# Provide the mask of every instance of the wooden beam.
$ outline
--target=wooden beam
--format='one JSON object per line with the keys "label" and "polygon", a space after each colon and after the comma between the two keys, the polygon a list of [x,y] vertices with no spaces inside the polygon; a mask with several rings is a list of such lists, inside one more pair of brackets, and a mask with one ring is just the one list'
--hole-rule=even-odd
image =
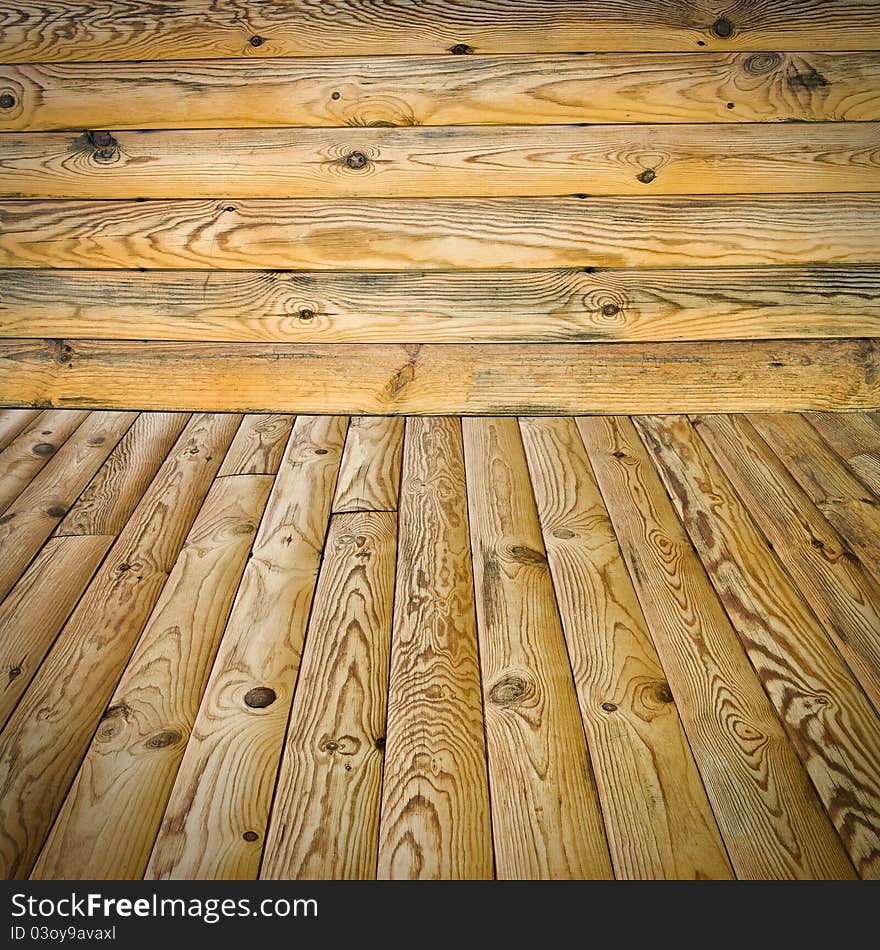
{"label": "wooden beam", "polygon": [[0,346],[0,403],[16,406],[51,405],[139,409],[358,414],[529,414],[777,411],[875,409],[880,403],[880,341],[869,340],[627,344],[537,344],[514,348],[504,345],[466,346],[254,345],[193,344],[83,341],[7,341]]}

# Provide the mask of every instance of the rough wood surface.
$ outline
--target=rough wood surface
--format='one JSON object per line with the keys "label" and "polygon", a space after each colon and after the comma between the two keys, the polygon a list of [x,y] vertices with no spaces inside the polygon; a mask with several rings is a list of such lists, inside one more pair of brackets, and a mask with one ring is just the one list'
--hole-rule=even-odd
{"label": "rough wood surface", "polygon": [[389,512],[340,513],[331,519],[279,771],[261,870],[262,879],[373,879],[376,875],[395,564],[397,517]]}
{"label": "rough wood surface", "polygon": [[287,727],[347,424],[343,417],[297,417],[215,661],[146,872],[146,878],[254,879],[258,875],[280,756]]}
{"label": "rough wood surface", "polygon": [[369,510],[380,511],[397,509],[404,433],[404,419],[391,417],[358,417],[351,420],[348,431],[333,504],[333,512]]}
{"label": "rough wood surface", "polygon": [[71,133],[24,133],[0,135],[0,197],[92,199],[177,198],[377,198],[557,196],[587,191],[592,195],[649,195],[880,192],[880,123],[813,123],[807,137],[799,124],[632,126],[357,129],[233,130],[214,130],[124,131],[109,137]]}
{"label": "rough wood surface", "polygon": [[880,121],[880,55],[875,52],[781,52],[774,48],[765,52],[628,54],[407,57],[234,61],[101,64],[0,65],[0,95],[9,96],[0,112],[0,131],[162,129],[293,127],[356,127],[644,123]]}
{"label": "rough wood surface", "polygon": [[880,878],[880,723],[864,693],[754,523],[749,512],[688,420],[682,417],[640,417],[634,420],[694,545],[760,679],[853,862],[862,878]]}
{"label": "rough wood surface", "polygon": [[811,878],[853,878],[854,870],[728,619],[678,518],[639,436],[628,418],[579,418],[578,424],[645,615],[737,876],[750,879]]}
{"label": "rough wood surface", "polygon": [[143,875],[226,622],[272,482],[271,475],[218,478],[205,499],[158,600],[93,737],[90,746],[31,875],[35,879],[140,879]]}
{"label": "rough wood surface", "polygon": [[26,0],[7,15],[0,45],[0,61],[109,60],[320,55],[522,53],[538,49],[550,52],[603,50],[788,49],[874,49],[880,46],[879,9],[875,0],[845,0],[830,5],[819,0],[786,0],[767,5],[738,0],[722,7],[708,0],[685,4],[669,0],[593,0],[587,3],[564,0],[536,4],[522,0],[491,0],[477,5],[447,1],[429,4],[377,4],[363,0],[299,0],[261,5],[221,4],[204,0],[151,3],[148,7],[117,0],[96,9],[91,3],[56,0]]}
{"label": "rough wood surface", "polygon": [[616,878],[633,879],[724,879],[733,876],[722,840],[667,684],[574,419],[520,419],[520,424],[543,535],[599,794]]}
{"label": "rough wood surface", "polygon": [[424,270],[612,267],[616,268],[879,263],[880,233],[874,224],[880,214],[880,194],[848,194],[814,198],[810,196],[610,197],[507,198],[308,200],[253,199],[121,201],[0,200],[0,267],[12,268],[308,269]]}
{"label": "rough wood surface", "polygon": [[388,722],[377,876],[384,879],[484,879],[493,877],[493,854],[483,717],[461,426],[458,419],[433,417],[406,420],[399,515],[399,543],[388,703]]}
{"label": "rough wood surface", "polygon": [[612,868],[594,780],[522,444],[516,419],[463,419],[463,430],[488,761],[497,877],[502,878],[611,878]]}
{"label": "rough wood surface", "polygon": [[0,413],[0,453],[29,425],[35,421],[41,410],[35,409],[3,409]]}
{"label": "rough wood surface", "polygon": [[143,339],[176,341],[327,343],[612,342],[855,337],[880,336],[880,267],[862,266],[587,271],[330,272],[231,272],[0,270],[0,338]]}
{"label": "rough wood surface", "polygon": [[86,751],[98,721],[160,593],[168,574],[238,425],[238,416],[195,416],[187,426],[71,616],[2,733],[0,741],[0,875],[19,878],[27,877]]}
{"label": "rough wood surface", "polygon": [[250,414],[245,416],[219,470],[219,476],[254,474],[273,474],[277,473],[295,418],[289,415],[281,414]]}
{"label": "rough wood surface", "polygon": [[852,469],[880,500],[880,425],[867,414],[851,413],[830,415],[818,413],[808,413],[806,418],[827,442],[847,463]]}
{"label": "rough wood surface", "polygon": [[695,426],[714,454],[725,473],[749,508],[756,522],[803,593],[876,708],[880,712],[880,587],[824,517],[815,505],[745,418],[700,415],[694,418]]}
{"label": "rough wood surface", "polygon": [[0,343],[0,402],[24,406],[36,403],[126,409],[366,414],[530,414],[860,410],[880,406],[880,342],[875,339],[849,340],[631,344],[437,345],[241,345],[87,341],[66,342],[66,363],[56,361],[57,345],[51,341],[16,340]]}

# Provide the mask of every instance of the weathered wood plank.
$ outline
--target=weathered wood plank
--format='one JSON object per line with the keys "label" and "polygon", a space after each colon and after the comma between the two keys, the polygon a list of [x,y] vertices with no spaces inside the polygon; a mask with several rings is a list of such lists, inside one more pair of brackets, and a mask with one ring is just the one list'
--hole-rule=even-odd
{"label": "weathered wood plank", "polygon": [[744,339],[823,338],[880,336],[880,268],[873,266],[657,270],[479,271],[371,273],[0,270],[0,338],[77,338],[226,342],[352,343],[627,342]]}
{"label": "weathered wood plank", "polygon": [[269,56],[471,53],[587,50],[804,49],[874,49],[880,46],[879,10],[875,0],[846,0],[830,5],[819,0],[803,0],[758,4],[737,0],[720,11],[717,3],[702,0],[687,4],[666,0],[592,0],[588,3],[562,0],[537,4],[519,0],[485,0],[476,6],[448,1],[430,4],[380,5],[359,0],[301,1],[248,6],[245,17],[239,7],[198,0],[153,3],[148,7],[116,0],[97,9],[88,2],[71,3],[60,0],[25,0],[7,17],[0,45],[0,61],[144,60],[222,56],[256,57]]}
{"label": "weathered wood plank", "polygon": [[30,683],[56,637],[76,605],[114,539],[110,536],[90,536],[50,539],[0,606],[0,676],[4,683],[0,696],[0,728],[1,730]]}
{"label": "weathered wood plank", "polygon": [[434,417],[406,419],[399,515],[399,544],[388,704],[388,723],[377,875],[384,879],[484,879],[493,877],[493,850],[473,584],[461,426],[458,419]]}
{"label": "weathered wood plank", "polygon": [[832,526],[877,580],[880,580],[880,500],[866,489],[866,485],[848,468],[804,418],[796,414],[754,414],[749,416],[750,422]]}
{"label": "weathered wood plank", "polygon": [[238,416],[195,416],[186,428],[72,614],[0,736],[0,874],[5,877],[24,877],[28,875],[87,749],[97,723],[146,622],[240,420]]}
{"label": "weathered wood plank", "polygon": [[309,200],[254,199],[122,201],[0,200],[0,263],[1,267],[220,269],[365,269],[369,270],[526,269],[597,267],[667,267],[877,263],[880,259],[880,232],[874,225],[880,214],[880,194],[847,194],[816,199],[808,196],[622,197],[505,198]]}
{"label": "weathered wood plank", "polygon": [[700,415],[693,418],[694,424],[748,508],[756,522],[818,617],[878,711],[880,707],[880,586],[842,540],[797,482],[745,418],[737,416]]}
{"label": "weathered wood plank", "polygon": [[480,418],[462,421],[475,583],[475,598],[485,710],[485,721],[496,865],[498,878],[611,878],[612,868],[594,780],[522,444],[516,420]]}
{"label": "weathered wood plank", "polygon": [[185,61],[149,64],[138,60],[109,66],[99,63],[36,65],[0,65],[0,94],[8,96],[0,110],[0,131],[235,128],[425,126],[651,123],[723,123],[799,121],[880,121],[880,55],[875,52],[778,52],[778,47],[764,52],[621,54],[477,56],[288,59]]}
{"label": "weathered wood plank", "polygon": [[852,469],[872,490],[876,496],[880,499],[880,425],[867,414],[852,413],[831,415],[820,413],[808,413],[806,418],[834,450],[843,458]]}
{"label": "weathered wood plank", "polygon": [[345,418],[299,416],[295,422],[192,731],[146,873],[147,878],[255,879],[258,874],[274,787],[297,676],[347,425]]}
{"label": "weathered wood plank", "polygon": [[187,413],[163,412],[141,413],[55,530],[55,536],[85,535],[118,535],[127,521],[190,418]]}
{"label": "weathered wood plank", "polygon": [[289,415],[279,414],[250,414],[245,416],[219,471],[219,476],[254,474],[273,474],[277,473],[295,418]]}
{"label": "weathered wood plank", "polygon": [[880,878],[880,723],[864,693],[756,526],[743,503],[686,417],[652,417],[633,419],[751,661],[856,868],[863,878]]}
{"label": "weathered wood plank", "polygon": [[3,554],[0,564],[0,601],[4,598],[19,579],[30,562],[120,441],[136,420],[135,413],[95,411],[81,423],[41,471],[9,506],[0,522],[0,548]]}
{"label": "weathered wood plank", "polygon": [[159,598],[110,701],[31,875],[35,879],[140,879],[143,875],[192,726],[221,636],[273,481],[270,475],[228,477],[214,482],[195,520]]}
{"label": "weathered wood plank", "polygon": [[397,517],[391,512],[359,512],[334,515],[331,520],[280,767],[260,875],[264,879],[374,879],[376,875],[394,581]]}
{"label": "weathered wood plank", "polygon": [[880,192],[880,123],[812,123],[807,136],[799,124],[627,126],[362,129],[233,130],[198,130],[0,134],[0,198],[130,199],[135,198],[376,198],[558,196],[587,191],[592,195],[649,195]]}
{"label": "weathered wood plank", "polygon": [[333,512],[372,510],[393,510],[397,509],[404,435],[404,422],[402,418],[386,417],[352,418],[349,427],[333,504]]}
{"label": "weathered wood plank", "polygon": [[0,453],[4,450],[25,428],[35,421],[41,410],[35,409],[3,409],[0,413]]}
{"label": "weathered wood plank", "polygon": [[42,470],[63,444],[90,415],[87,411],[56,410],[43,411],[13,439],[0,455],[0,515],[10,506],[27,486]]}
{"label": "weathered wood plank", "polygon": [[664,489],[656,470],[630,420],[622,418],[579,418],[578,425],[698,765],[737,877],[750,879],[811,878],[853,878],[853,867],[770,703]]}
{"label": "weathered wood plank", "polygon": [[0,403],[23,406],[45,403],[130,409],[358,414],[528,414],[785,411],[874,408],[880,404],[880,341],[870,340],[627,344],[443,345],[241,345],[86,341],[66,343],[69,362],[58,364],[52,341],[6,341],[0,345]]}
{"label": "weathered wood plank", "polygon": [[520,426],[592,763],[595,774],[616,877],[631,879],[725,879],[733,876],[722,840],[674,703],[574,420],[523,418]]}

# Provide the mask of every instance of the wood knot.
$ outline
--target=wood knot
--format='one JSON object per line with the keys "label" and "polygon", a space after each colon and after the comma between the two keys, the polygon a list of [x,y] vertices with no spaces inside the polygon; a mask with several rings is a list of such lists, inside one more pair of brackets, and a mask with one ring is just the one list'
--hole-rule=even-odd
{"label": "wood knot", "polygon": [[448,50],[454,55],[470,55],[474,53],[474,48],[464,43],[457,43]]}
{"label": "wood knot", "polygon": [[259,837],[258,833],[251,831],[247,831],[242,834],[242,838],[246,841],[251,842],[258,841]]}
{"label": "wood knot", "polygon": [[559,539],[567,540],[575,537],[575,532],[569,529],[565,528],[559,528],[552,531],[553,536]]}
{"label": "wood knot", "polygon": [[22,670],[20,666],[17,665],[12,667],[8,671],[8,681],[11,682],[22,674]]}
{"label": "wood knot", "polygon": [[366,167],[369,163],[369,159],[363,152],[357,151],[353,151],[346,156],[345,160],[345,164],[349,169],[356,170],[360,170]]}
{"label": "wood knot", "polygon": [[341,94],[337,91],[335,91],[331,93],[331,99],[335,101],[337,101],[341,98]]}
{"label": "wood knot", "polygon": [[812,66],[808,72],[802,73],[796,73],[788,78],[790,87],[795,91],[801,87],[811,92],[821,88],[825,87],[829,84],[827,79],[817,70]]}
{"label": "wood knot", "polygon": [[376,749],[380,751],[384,751],[386,744],[386,736],[379,736],[374,741],[374,745]]}
{"label": "wood knot", "polygon": [[620,312],[620,308],[617,304],[611,303],[606,303],[602,308],[602,312],[603,316],[607,317],[611,317],[615,316]]}
{"label": "wood knot", "polygon": [[617,711],[618,707],[615,703],[611,702],[603,702],[600,707],[607,712],[612,712]]}
{"label": "wood knot", "polygon": [[145,748],[150,749],[161,749],[177,743],[181,740],[182,736],[180,732],[175,730],[166,730],[160,732],[153,736],[144,743]]}
{"label": "wood knot", "polygon": [[33,454],[42,457],[47,457],[53,455],[57,448],[51,443],[45,442],[35,444],[32,450]]}
{"label": "wood knot", "polygon": [[8,93],[3,93],[5,94],[0,95],[0,108],[4,109],[8,109],[12,108],[16,104],[16,100],[14,96]]}
{"label": "wood knot", "polygon": [[749,55],[743,62],[743,71],[751,75],[763,75],[774,71],[782,64],[782,57],[779,53],[773,52],[760,52]]}
{"label": "wood knot", "polygon": [[545,566],[547,562],[545,555],[541,552],[526,546],[517,545],[511,548],[511,554],[513,558],[522,563],[531,564],[537,566]]}
{"label": "wood knot", "polygon": [[117,141],[109,131],[93,131],[88,133],[88,139],[94,150],[93,158],[97,161],[103,163],[107,163],[113,161],[118,157],[119,151],[119,146]]}
{"label": "wood knot", "polygon": [[505,676],[492,687],[489,694],[489,698],[495,705],[506,706],[513,705],[521,700],[529,691],[527,682],[519,676]]}
{"label": "wood knot", "polygon": [[653,694],[657,701],[663,703],[671,703],[675,701],[668,683],[665,681],[657,681],[653,687]]}
{"label": "wood knot", "polygon": [[299,319],[305,322],[309,322],[315,319],[316,315],[315,311],[309,308],[302,308],[299,312]]}
{"label": "wood knot", "polygon": [[251,46],[255,48],[259,47],[265,42],[264,38],[258,35],[253,35],[249,41]]}
{"label": "wood knot", "polygon": [[647,168],[637,175],[637,180],[644,184],[649,184],[655,180],[656,176],[655,170],[652,168]]}
{"label": "wood knot", "polygon": [[244,701],[247,706],[253,708],[265,708],[272,704],[276,698],[276,694],[274,690],[268,687],[261,686],[250,689],[245,695]]}
{"label": "wood knot", "polygon": [[734,32],[734,26],[730,19],[723,15],[715,20],[710,29],[712,34],[719,38],[726,39],[731,37]]}
{"label": "wood knot", "polygon": [[618,450],[612,453],[614,458],[621,459],[626,458],[626,453],[622,451]]}
{"label": "wood knot", "polygon": [[53,505],[46,509],[46,514],[51,517],[56,518],[64,517],[63,516],[65,513],[65,508],[60,505]]}
{"label": "wood knot", "polygon": [[726,104],[726,108],[730,110],[734,108],[735,106],[733,102],[727,102]]}
{"label": "wood knot", "polygon": [[328,450],[323,448],[319,448],[314,450],[314,454],[317,455],[321,456],[326,455],[328,454]]}

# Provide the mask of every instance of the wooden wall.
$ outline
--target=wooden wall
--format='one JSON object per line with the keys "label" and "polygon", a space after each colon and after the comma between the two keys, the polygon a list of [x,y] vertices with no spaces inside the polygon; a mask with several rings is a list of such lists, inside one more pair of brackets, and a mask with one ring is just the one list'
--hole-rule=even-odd
{"label": "wooden wall", "polygon": [[372,0],[113,2],[22,1],[0,18],[0,405],[343,413],[632,413],[803,409],[878,409],[880,401],[880,6],[877,0],[697,0],[575,0],[377,3]]}

